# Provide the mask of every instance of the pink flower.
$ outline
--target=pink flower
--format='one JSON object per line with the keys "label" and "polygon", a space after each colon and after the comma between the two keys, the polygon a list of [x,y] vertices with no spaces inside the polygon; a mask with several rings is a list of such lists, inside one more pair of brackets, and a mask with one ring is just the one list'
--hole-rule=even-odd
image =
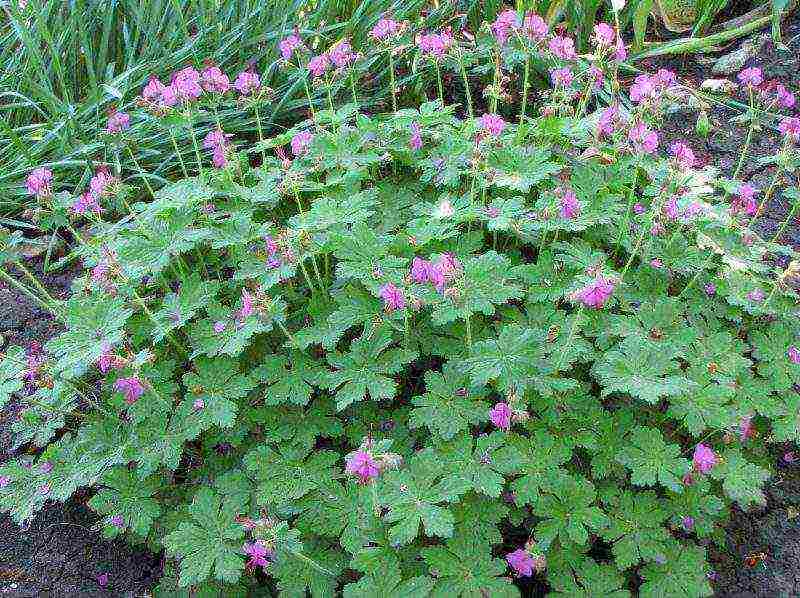
{"label": "pink flower", "polygon": [[701,443],[696,446],[693,456],[693,467],[698,473],[705,474],[709,473],[714,466],[718,463],[718,458],[712,449],[704,444]]}
{"label": "pink flower", "polygon": [[644,214],[646,210],[644,204],[643,206],[640,202],[636,202],[633,206],[633,211],[636,215],[640,215]]}
{"label": "pink flower", "polygon": [[73,203],[72,208],[73,212],[77,215],[84,215],[87,213],[101,214],[103,210],[101,206],[97,200],[97,196],[89,191],[86,191],[79,195]]}
{"label": "pink flower", "polygon": [[752,414],[742,417],[739,423],[739,437],[742,442],[744,442],[753,437],[755,431],[752,422],[753,418]]}
{"label": "pink flower", "polygon": [[758,189],[749,184],[745,183],[740,186],[737,191],[737,195],[732,202],[732,211],[735,213],[742,211],[749,216],[755,216],[758,210],[758,203],[755,198],[758,193]]}
{"label": "pink flower", "polygon": [[525,16],[523,26],[523,30],[526,36],[532,39],[540,41],[546,37],[549,31],[549,28],[545,20],[537,14],[529,11]]}
{"label": "pink flower", "polygon": [[505,128],[506,124],[502,117],[498,115],[489,113],[486,113],[480,117],[478,123],[480,128],[491,135],[496,137],[500,136]]}
{"label": "pink flower", "polygon": [[594,25],[594,37],[598,46],[602,48],[610,47],[615,44],[617,36],[613,28],[606,23],[602,22]]}
{"label": "pink flower", "polygon": [[509,35],[511,31],[520,27],[520,22],[516,10],[505,10],[500,13],[490,27],[495,38],[500,46],[504,46],[507,42]]}
{"label": "pink flower", "polygon": [[89,192],[96,198],[102,197],[111,194],[111,189],[118,181],[105,167],[101,167],[89,181]]}
{"label": "pink flower", "polygon": [[633,142],[636,151],[648,154],[654,153],[658,146],[658,136],[656,132],[650,130],[644,122],[639,122],[630,129],[628,135],[629,140]]}
{"label": "pink flower", "polygon": [[433,266],[431,262],[417,256],[415,256],[412,261],[411,268],[411,277],[413,281],[419,284],[426,283],[429,279],[429,274]]}
{"label": "pink flower", "polygon": [[103,342],[101,352],[97,362],[98,368],[104,375],[112,369],[118,369],[123,366],[124,362],[122,359],[113,353],[113,349],[108,342]]}
{"label": "pink flower", "polygon": [[589,74],[594,81],[594,85],[593,86],[595,90],[601,90],[604,79],[604,74],[602,69],[593,64],[589,67],[588,72]]}
{"label": "pink flower", "polygon": [[602,275],[598,274],[593,282],[589,284],[575,293],[575,298],[587,307],[595,309],[601,309],[614,292],[615,284],[613,280],[604,278]]}
{"label": "pink flower", "polygon": [[663,88],[667,88],[672,86],[677,83],[677,78],[676,74],[672,71],[667,69],[662,68],[657,71],[653,78],[655,83],[659,85]]}
{"label": "pink flower", "polygon": [[228,135],[224,134],[223,130],[216,129],[209,132],[206,136],[203,141],[203,147],[206,149],[212,149],[218,146],[224,146],[227,142]]}
{"label": "pink flower", "polygon": [[13,480],[10,476],[2,475],[0,475],[0,489],[4,488],[10,485]]}
{"label": "pink flower", "polygon": [[708,283],[704,285],[704,290],[709,297],[715,295],[716,293],[716,287],[717,286],[712,283]]}
{"label": "pink flower", "polygon": [[494,405],[489,414],[490,421],[498,428],[506,431],[510,430],[512,411],[508,404],[504,402],[501,402]]}
{"label": "pink flower", "polygon": [[249,558],[246,566],[254,569],[260,566],[264,571],[269,565],[273,552],[260,540],[255,540],[257,541],[243,544],[243,551]]}
{"label": "pink flower", "polygon": [[677,197],[673,196],[672,195],[662,208],[663,215],[668,219],[672,221],[677,221],[680,215],[677,202]]}
{"label": "pink flower", "polygon": [[412,151],[418,151],[423,148],[423,143],[421,135],[421,128],[419,124],[413,121],[410,126],[411,136],[409,142],[409,146]]}
{"label": "pink flower", "polygon": [[447,53],[454,41],[449,30],[446,30],[438,34],[425,34],[418,37],[417,44],[421,53],[429,55],[437,59],[443,58]]}
{"label": "pink flower", "polygon": [[380,288],[379,295],[384,301],[384,306],[387,312],[391,312],[404,309],[406,304],[403,290],[392,283],[387,283]]}
{"label": "pink flower", "polygon": [[312,57],[307,64],[307,68],[315,78],[321,77],[328,69],[330,65],[330,62],[327,54],[323,54]]}
{"label": "pink flower", "polygon": [[26,179],[26,189],[29,194],[41,198],[49,196],[52,192],[51,185],[53,179],[53,175],[52,171],[44,167],[38,167],[31,172]]}
{"label": "pink flower", "polygon": [[142,99],[149,103],[159,103],[161,99],[162,91],[165,87],[155,75],[152,75],[145,86],[142,91]]}
{"label": "pink flower", "polygon": [[650,265],[654,268],[659,269],[663,267],[663,263],[661,259],[657,258],[654,258],[650,261]]}
{"label": "pink flower", "polygon": [[598,120],[598,135],[601,136],[603,135],[610,136],[615,132],[620,121],[620,116],[619,109],[617,104],[612,104],[602,111]]}
{"label": "pink flower", "polygon": [[781,107],[792,109],[796,103],[796,98],[794,94],[787,89],[782,85],[778,84],[776,87],[776,97],[778,102]]}
{"label": "pink flower", "polygon": [[213,331],[217,334],[219,334],[225,331],[227,324],[223,321],[216,321],[213,325]]}
{"label": "pink flower", "polygon": [[556,87],[567,87],[573,82],[573,73],[569,67],[562,67],[564,68],[551,69],[550,74],[551,80],[555,88]]}
{"label": "pink flower", "polygon": [[695,164],[695,157],[693,152],[689,146],[685,143],[680,141],[674,141],[669,148],[670,153],[675,159],[679,167],[685,169],[691,169]]}
{"label": "pink flower", "polygon": [[441,271],[442,275],[448,278],[452,278],[462,271],[462,266],[459,260],[451,253],[443,253],[438,259],[435,265],[435,267]]}
{"label": "pink flower", "polygon": [[658,97],[658,89],[655,81],[645,74],[643,74],[636,77],[629,91],[631,102],[640,103],[649,99],[654,99]]}
{"label": "pink flower", "polygon": [[746,294],[747,299],[754,302],[759,303],[763,301],[766,296],[763,290],[758,288]]}
{"label": "pink flower", "polygon": [[614,53],[614,59],[619,62],[623,61],[627,59],[627,51],[624,43],[621,37],[618,36],[616,42]]}
{"label": "pink flower", "polygon": [[294,34],[293,34],[280,41],[279,48],[282,58],[287,61],[291,59],[295,50],[303,47],[303,43],[300,37]]}
{"label": "pink flower", "polygon": [[[198,99],[202,94],[202,88],[200,84],[200,73],[192,67],[187,67],[173,74],[172,81],[170,86],[175,92],[177,99],[183,102],[188,102]],[[162,90],[162,100],[164,95]]]}
{"label": "pink flower", "polygon": [[234,83],[234,88],[243,96],[251,95],[259,89],[261,84],[259,75],[257,73],[249,71],[242,71],[237,77]]}
{"label": "pink flower", "polygon": [[778,127],[780,132],[787,138],[791,137],[795,143],[800,137],[800,117],[787,117],[782,120]]}
{"label": "pink flower", "polygon": [[223,94],[229,91],[231,86],[228,76],[221,71],[218,66],[210,66],[201,71],[201,86],[207,93]]}
{"label": "pink flower", "polygon": [[346,460],[346,472],[351,475],[356,475],[359,479],[359,483],[363,485],[369,484],[371,480],[377,478],[380,473],[380,469],[377,463],[369,452],[361,449],[349,455]]}
{"label": "pink flower", "polygon": [[124,528],[125,524],[124,517],[119,514],[115,514],[110,517],[109,522],[111,525],[117,528]]}
{"label": "pink flower", "polygon": [[573,60],[577,58],[574,45],[574,42],[572,38],[559,36],[555,36],[548,42],[548,47],[552,54],[558,58],[565,60]]}
{"label": "pink flower", "polygon": [[50,461],[45,461],[40,464],[39,468],[42,473],[49,474],[53,469],[53,465]]}
{"label": "pink flower", "polygon": [[125,396],[126,403],[130,405],[134,404],[144,393],[145,388],[140,380],[137,376],[133,376],[125,378],[120,378],[116,380],[113,386],[114,390],[121,393]]}
{"label": "pink flower", "polygon": [[682,526],[686,532],[691,532],[694,527],[694,518],[690,516],[684,516],[682,519]]}
{"label": "pink flower", "polygon": [[255,313],[254,298],[252,294],[243,288],[241,298],[242,306],[237,314],[237,320],[243,321]]}
{"label": "pink flower", "polygon": [[579,215],[581,211],[581,205],[575,193],[571,190],[567,190],[560,199],[560,217],[567,219],[572,219]]}
{"label": "pink flower", "polygon": [[523,549],[518,549],[506,555],[506,560],[509,565],[514,571],[517,576],[524,577],[532,576],[536,563],[529,553]]}
{"label": "pink flower", "polygon": [[215,146],[212,151],[212,164],[215,168],[220,169],[224,168],[227,164],[227,158],[224,146]]}
{"label": "pink flower", "polygon": [[177,105],[179,99],[175,88],[171,85],[163,88],[161,92],[159,103],[159,107],[163,108],[170,107]]}
{"label": "pink flower", "polygon": [[355,53],[352,52],[352,48],[349,40],[345,39],[328,50],[329,57],[332,63],[338,68],[342,68],[348,65],[354,61],[356,57]]}
{"label": "pink flower", "polygon": [[101,588],[106,588],[109,582],[109,575],[106,573],[102,573],[98,575],[96,579],[98,584]]}
{"label": "pink flower", "polygon": [[757,87],[763,83],[763,77],[762,70],[757,67],[751,67],[742,70],[737,77],[741,84],[750,87]]}
{"label": "pink flower", "polygon": [[789,359],[793,364],[800,365],[800,349],[793,345],[788,348],[787,354]]}
{"label": "pink flower", "polygon": [[106,131],[109,134],[116,134],[128,129],[130,126],[130,116],[126,113],[114,110],[108,116]]}
{"label": "pink flower", "polygon": [[205,406],[205,403],[203,399],[198,398],[194,400],[193,405],[193,409],[196,411],[202,410]]}
{"label": "pink flower", "polygon": [[370,32],[370,36],[377,41],[384,41],[391,37],[395,36],[400,30],[400,23],[390,18],[381,18],[372,29]]}
{"label": "pink flower", "polygon": [[307,152],[314,138],[313,134],[309,131],[302,131],[294,135],[291,140],[291,150],[293,155],[299,156]]}

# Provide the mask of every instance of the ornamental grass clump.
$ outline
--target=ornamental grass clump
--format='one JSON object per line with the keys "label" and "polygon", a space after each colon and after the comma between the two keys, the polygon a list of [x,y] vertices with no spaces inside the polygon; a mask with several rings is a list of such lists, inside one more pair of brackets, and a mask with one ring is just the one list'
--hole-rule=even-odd
{"label": "ornamental grass clump", "polygon": [[[237,596],[258,584],[284,596],[518,596],[532,577],[557,596],[711,596],[706,546],[722,539],[720,524],[732,506],[763,504],[773,445],[799,440],[800,366],[794,253],[753,230],[755,192],[700,166],[689,142],[663,144],[659,131],[665,106],[683,89],[668,70],[643,75],[616,94],[620,39],[612,26],[597,26],[593,54],[578,56],[569,37],[550,34],[539,16],[502,13],[479,41],[496,74],[479,116],[438,99],[377,116],[359,112],[356,84],[348,103],[320,110],[280,135],[252,142],[225,134],[225,122],[194,147],[201,173],[141,194],[116,179],[88,191],[93,204],[60,188],[57,173],[36,169],[28,180],[29,193],[64,210],[67,225],[88,227],[92,234],[74,236],[87,272],[74,280],[71,298],[57,302],[27,271],[17,255],[20,237],[6,232],[1,257],[20,277],[3,272],[5,280],[56,314],[66,330],[42,346],[10,348],[0,360],[0,405],[16,394],[24,412],[14,427],[16,445],[38,449],[0,467],[0,506],[18,521],[28,520],[49,501],[66,499],[83,486],[96,490],[90,501],[105,535],[144,543],[170,557],[162,589],[193,588],[204,595]],[[177,72],[168,86],[153,79],[142,94],[142,107],[169,120],[212,94],[238,94],[243,108],[257,110],[264,91],[254,71],[230,77],[210,67]],[[442,96],[442,68],[457,68],[461,41],[450,31],[412,33],[388,16],[371,32],[380,52],[398,58],[388,47],[401,37]],[[314,56],[295,33],[280,46],[288,68],[306,68],[313,85],[353,75],[362,56],[345,40]],[[556,73],[536,115],[501,104],[509,73],[520,67],[527,81],[534,59]],[[799,152],[793,119],[780,121],[785,143],[775,151],[780,168],[797,168]],[[114,114],[108,131],[124,136],[126,119]],[[750,96],[757,79],[749,72],[742,81]]]}

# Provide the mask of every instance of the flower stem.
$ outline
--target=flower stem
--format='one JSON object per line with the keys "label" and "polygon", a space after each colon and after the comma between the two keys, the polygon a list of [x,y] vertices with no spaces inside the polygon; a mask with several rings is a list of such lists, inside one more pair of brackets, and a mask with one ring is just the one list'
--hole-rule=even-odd
{"label": "flower stem", "polygon": [[155,197],[155,193],[150,184],[145,173],[142,168],[130,146],[126,146],[128,152],[148,191],[153,198]]}
{"label": "flower stem", "polygon": [[463,80],[465,92],[465,96],[467,101],[468,113],[470,119],[474,118],[473,106],[469,81],[466,70],[463,60],[463,56],[459,52],[459,60],[460,68]]}
{"label": "flower stem", "polygon": [[264,142],[263,131],[258,104],[259,103],[254,103],[254,111],[256,120],[258,136],[261,146],[262,165],[266,164],[266,158],[265,151],[263,145]]}
{"label": "flower stem", "polygon": [[174,133],[171,128],[168,128],[173,147],[176,153],[177,158],[181,167],[184,178],[188,178],[188,172],[184,161],[175,137]]}
{"label": "flower stem", "polygon": [[437,60],[435,64],[437,76],[438,90],[440,101],[444,107],[443,86],[440,66]]}
{"label": "flower stem", "polygon": [[390,80],[391,91],[393,112],[397,112],[397,94],[395,76],[395,71],[393,53],[392,48],[389,48],[388,53],[389,62]]}

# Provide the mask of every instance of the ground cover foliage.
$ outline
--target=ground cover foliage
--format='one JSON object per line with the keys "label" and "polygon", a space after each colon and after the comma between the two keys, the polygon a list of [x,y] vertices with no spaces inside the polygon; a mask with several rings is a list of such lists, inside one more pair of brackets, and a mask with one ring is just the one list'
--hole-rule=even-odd
{"label": "ground cover foliage", "polygon": [[[155,190],[122,183],[112,166],[98,171],[85,192],[62,191],[56,174],[43,167],[30,172],[27,184],[47,220],[75,231],[78,254],[87,267],[67,301],[54,301],[19,260],[20,234],[3,235],[4,279],[58,315],[67,330],[43,346],[10,348],[0,360],[0,404],[16,395],[26,408],[16,427],[17,445],[42,449],[0,467],[0,506],[23,522],[50,500],[64,500],[84,486],[97,488],[89,506],[102,516],[103,533],[145,543],[171,560],[159,593],[235,596],[253,592],[291,596],[517,596],[535,578],[556,595],[710,596],[704,541],[717,539],[729,506],[763,503],[771,443],[797,440],[800,354],[793,282],[797,269],[792,251],[754,233],[751,226],[768,194],[701,168],[685,142],[659,149],[658,125],[669,101],[685,101],[685,91],[670,71],[640,75],[629,89],[621,89],[616,72],[626,50],[611,25],[594,28],[592,53],[576,56],[572,39],[551,31],[537,15],[503,12],[477,40],[494,84],[460,108],[443,102],[442,69],[460,73],[458,44],[449,30],[414,34],[391,18],[378,22],[371,39],[386,50],[414,41],[420,66],[434,73],[440,98],[378,116],[362,112],[352,74],[361,58],[346,41],[313,56],[298,35],[284,39],[280,51],[322,91],[349,84],[352,101],[321,108],[284,134],[247,144],[226,133],[224,120],[201,141],[192,123],[232,95],[256,115],[266,93],[256,73],[183,68],[166,84],[151,79],[141,94],[141,114],[111,113],[106,133],[123,145],[133,118],[153,118],[187,133],[188,155],[200,172]],[[797,167],[800,120],[774,112],[793,108],[793,94],[749,68],[738,77],[753,126],[779,126],[785,142],[769,160],[783,172]],[[506,69],[528,70],[534,59],[548,65],[552,83],[533,116],[523,101],[518,117],[499,116]]]}

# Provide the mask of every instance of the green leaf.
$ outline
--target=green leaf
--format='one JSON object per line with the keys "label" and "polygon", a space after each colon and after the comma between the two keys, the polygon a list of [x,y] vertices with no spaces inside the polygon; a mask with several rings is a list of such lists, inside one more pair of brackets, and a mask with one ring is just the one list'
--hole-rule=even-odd
{"label": "green leaf", "polygon": [[746,460],[738,448],[730,448],[721,455],[720,462],[711,471],[711,475],[714,479],[721,480],[724,492],[730,499],[739,503],[741,508],[746,509],[753,505],[766,505],[766,498],[762,489],[764,484],[771,476],[769,471]]}
{"label": "green leaf", "polygon": [[313,490],[325,487],[327,482],[338,474],[337,464],[341,458],[337,453],[330,451],[317,451],[309,456],[306,447],[296,447],[283,444],[275,446],[262,445],[250,451],[244,458],[245,467],[258,482],[256,493],[256,500],[259,505],[285,505],[303,497]]}
{"label": "green leaf", "polygon": [[532,187],[557,172],[561,170],[561,166],[549,161],[550,153],[547,149],[530,147],[522,148],[516,147],[497,148],[488,155],[487,165],[491,170],[492,176],[486,180],[486,186],[493,186],[523,193],[528,193]]}
{"label": "green leaf", "polygon": [[388,328],[383,327],[370,334],[365,334],[351,343],[350,352],[346,354],[336,352],[328,355],[328,361],[334,369],[327,377],[323,384],[328,389],[336,391],[337,410],[341,410],[355,402],[362,401],[368,397],[373,401],[393,399],[398,383],[390,377],[400,372],[404,365],[416,358],[416,352],[401,348],[387,349],[392,343],[392,335]]}
{"label": "green leaf", "polygon": [[571,459],[572,451],[564,442],[543,431],[538,431],[529,437],[511,433],[505,445],[496,457],[501,471],[507,474],[520,476],[514,479],[510,487],[514,494],[515,502],[519,505],[528,504],[537,509],[544,492],[551,492],[559,486],[566,471],[560,467]]}
{"label": "green leaf", "polygon": [[270,576],[276,579],[281,598],[307,598],[310,592],[311,598],[327,598],[336,594],[337,578],[342,572],[345,566],[344,556],[341,552],[326,548],[321,542],[306,542],[303,549],[313,556],[309,557],[302,554],[296,555],[287,551],[276,559],[269,567]]}
{"label": "green leaf", "polygon": [[114,538],[123,530],[109,522],[112,516],[122,516],[124,529],[129,529],[142,538],[147,536],[154,522],[160,515],[162,511],[160,504],[153,496],[161,489],[161,480],[152,477],[142,481],[125,467],[116,467],[104,476],[102,480],[103,488],[88,501],[88,506],[103,517],[103,535],[108,538]]}
{"label": "green leaf", "polygon": [[667,444],[659,430],[646,427],[637,427],[630,435],[627,445],[617,457],[618,462],[627,467],[631,472],[631,481],[634,485],[643,486],[652,486],[658,483],[678,493],[682,491],[683,486],[682,479],[684,475],[690,471],[689,461],[680,456],[681,452],[680,447],[675,444]]}
{"label": "green leaf", "polygon": [[384,477],[379,491],[380,503],[390,508],[384,519],[392,525],[389,531],[389,540],[394,547],[411,543],[418,535],[421,524],[427,536],[449,537],[453,534],[454,518],[452,512],[440,505],[454,497],[442,478],[445,473],[443,465],[431,449],[426,449],[414,455],[402,469],[388,472]]}
{"label": "green leaf", "polygon": [[625,588],[626,582],[622,574],[612,566],[598,563],[590,558],[583,557],[576,560],[574,564],[560,566],[556,563],[548,563],[548,570],[547,579],[556,591],[550,595],[565,598],[594,598],[602,596],[604,598],[629,598],[632,594]]}
{"label": "green leaf", "polygon": [[238,408],[237,400],[246,396],[255,384],[251,379],[239,373],[237,363],[229,358],[210,359],[202,356],[195,361],[196,373],[192,372],[183,375],[183,382],[189,392],[189,401],[203,401],[204,405],[197,410],[201,419],[209,424],[227,428],[234,424]]}
{"label": "green leaf", "polygon": [[416,407],[409,413],[409,427],[414,428],[427,427],[432,433],[440,435],[444,440],[450,440],[459,432],[464,431],[488,418],[489,404],[483,400],[485,393],[482,386],[472,385],[466,375],[459,372],[458,368],[451,361],[443,365],[442,372],[426,371],[425,378],[426,393],[413,397],[412,402]]}
{"label": "green leaf", "polygon": [[163,539],[169,555],[180,557],[180,586],[185,587],[214,579],[231,583],[238,581],[245,564],[241,549],[245,536],[243,527],[235,521],[239,505],[225,502],[209,487],[201,487],[189,508],[190,519],[179,524],[178,528]]}
{"label": "green leaf", "polygon": [[422,556],[436,580],[433,590],[430,594],[431,598],[469,598],[483,596],[490,596],[500,598],[519,598],[519,592],[508,577],[502,577],[506,570],[506,564],[503,560],[492,557],[490,547],[469,535],[459,535],[446,542],[445,546],[430,546],[421,550]]}
{"label": "green leaf", "polygon": [[397,562],[392,563],[380,563],[376,569],[370,571],[356,582],[348,584],[344,587],[343,598],[425,598],[429,596],[434,581],[426,576],[419,576],[403,579]]}
{"label": "green leaf", "polygon": [[436,451],[447,471],[443,482],[451,493],[461,495],[471,490],[495,498],[499,497],[504,485],[505,480],[501,472],[501,464],[497,462],[499,450],[505,442],[505,432],[496,431],[490,434],[481,434],[475,440],[469,433],[462,433],[453,440],[437,446]]}
{"label": "green leaf", "polygon": [[603,387],[601,396],[605,397],[614,392],[626,393],[650,403],[655,403],[665,396],[676,396],[689,391],[696,385],[688,379],[678,374],[679,366],[673,359],[677,353],[672,349],[646,340],[637,336],[624,338],[617,349],[606,352],[601,359],[594,364],[592,372]]}
{"label": "green leaf", "polygon": [[315,386],[321,386],[325,379],[327,372],[320,362],[298,351],[291,351],[288,357],[273,355],[265,357],[262,365],[254,371],[252,375],[268,385],[264,394],[265,405],[275,405],[286,403],[301,405],[308,404]]}
{"label": "green leaf", "polygon": [[690,598],[699,598],[713,595],[707,575],[708,567],[705,556],[705,551],[700,547],[681,545],[676,544],[664,556],[663,564],[651,563],[640,569],[640,575],[644,581],[640,589],[640,598],[663,598],[669,596],[680,596]]}
{"label": "green leaf", "polygon": [[203,282],[198,274],[194,273],[182,282],[178,293],[172,293],[166,296],[161,308],[153,314],[160,325],[154,329],[153,337],[154,342],[159,343],[171,331],[181,327],[194,318],[198,311],[207,305],[210,300],[217,292],[219,285],[215,282]]}
{"label": "green leaf", "polygon": [[668,546],[675,541],[663,525],[669,514],[663,509],[657,496],[653,492],[635,493],[625,491],[609,508],[610,524],[606,529],[600,531],[600,536],[612,544],[612,551],[618,568],[622,571],[636,565],[641,561],[656,561],[664,555]]}
{"label": "green leaf", "polygon": [[552,489],[553,494],[542,495],[536,514],[544,519],[536,527],[536,536],[540,544],[546,548],[558,537],[564,542],[572,542],[579,545],[587,544],[589,537],[589,531],[599,531],[608,525],[608,518],[600,508],[595,505],[596,493],[592,483],[582,478],[563,477],[559,479]]}
{"label": "green leaf", "polygon": [[454,282],[452,286],[453,292],[441,297],[434,305],[432,315],[435,324],[444,325],[459,319],[465,320],[475,313],[481,313],[487,316],[493,315],[496,305],[502,305],[513,299],[522,297],[522,288],[513,281],[511,262],[505,255],[490,251],[481,255],[463,260],[463,271]]}
{"label": "green leaf", "polygon": [[0,410],[2,410],[8,401],[12,394],[22,389],[23,385],[22,378],[24,374],[26,362],[25,352],[20,346],[11,346],[0,359]]}

